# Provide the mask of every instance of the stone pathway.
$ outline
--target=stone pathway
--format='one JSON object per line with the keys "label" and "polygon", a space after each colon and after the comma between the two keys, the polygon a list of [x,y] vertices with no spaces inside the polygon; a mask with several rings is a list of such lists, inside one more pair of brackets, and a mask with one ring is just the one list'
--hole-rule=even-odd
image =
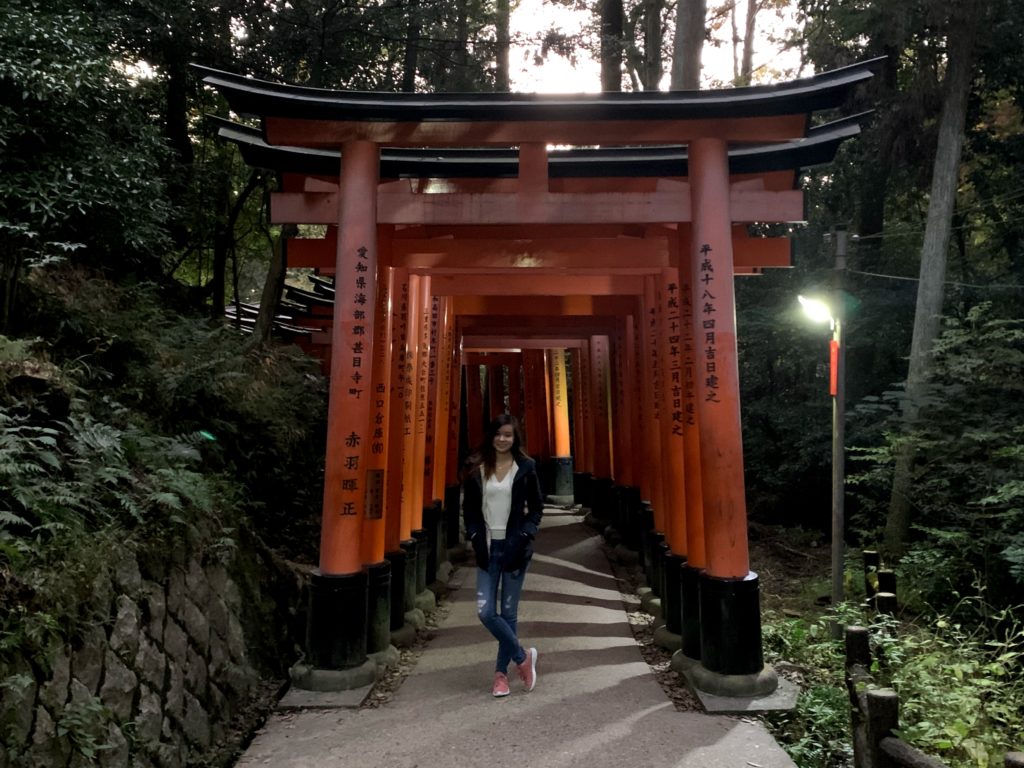
{"label": "stone pathway", "polygon": [[620,768],[624,765],[658,768],[795,768],[793,763],[758,721],[675,710],[642,658],[629,627],[621,597],[597,536],[570,512],[548,508],[520,608],[520,638],[539,649],[538,684],[533,693],[524,693],[514,680],[512,696],[495,700],[490,694],[496,645],[475,617],[473,570],[463,567],[453,578],[450,613],[391,702],[377,709],[312,709],[275,713],[237,764],[241,767],[270,766],[277,768],[439,768],[446,765],[461,768]]}

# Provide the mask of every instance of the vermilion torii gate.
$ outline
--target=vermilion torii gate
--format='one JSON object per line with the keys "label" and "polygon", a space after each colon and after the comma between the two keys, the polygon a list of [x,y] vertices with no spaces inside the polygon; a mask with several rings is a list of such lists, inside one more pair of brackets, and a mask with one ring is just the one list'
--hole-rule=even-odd
{"label": "vermilion torii gate", "polygon": [[[241,146],[249,163],[281,170],[284,185],[271,201],[274,222],[328,225],[326,237],[288,243],[289,266],[309,266],[334,276],[333,310],[310,323],[331,377],[320,565],[312,583],[307,671],[298,683],[318,687],[356,687],[374,675],[374,660],[414,615],[429,577],[434,501],[457,487],[460,370],[471,422],[484,412],[478,365],[491,365],[490,412],[505,404],[496,365],[509,365],[509,409],[524,408],[530,448],[545,457],[568,458],[570,441],[577,469],[592,478],[595,508],[611,497],[648,499],[657,549],[651,548],[669,630],[679,635],[688,676],[699,689],[718,694],[758,695],[773,691],[778,680],[761,655],[758,582],[748,563],[733,276],[789,264],[786,240],[747,237],[746,224],[803,220],[797,169],[831,159],[838,144],[858,131],[856,118],[809,129],[812,113],[840,106],[872,74],[869,62],[782,85],[716,91],[580,95],[353,93],[267,83],[199,67],[204,82],[222,93],[235,113],[259,117],[260,132],[225,123],[220,132]],[[587,148],[549,151],[556,144]]]}

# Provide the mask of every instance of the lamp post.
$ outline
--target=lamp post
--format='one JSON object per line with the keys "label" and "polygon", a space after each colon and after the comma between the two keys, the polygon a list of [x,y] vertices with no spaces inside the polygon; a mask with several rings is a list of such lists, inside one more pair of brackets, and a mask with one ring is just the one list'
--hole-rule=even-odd
{"label": "lamp post", "polygon": [[[835,259],[833,277],[833,298],[830,306],[823,301],[798,296],[799,301],[807,315],[815,322],[829,322],[832,332],[830,347],[830,393],[832,397],[832,533],[831,554],[832,588],[831,598],[833,607],[838,606],[844,599],[845,468],[844,457],[845,423],[845,343],[842,333],[842,309],[844,305],[844,295],[842,289],[842,278],[845,270],[848,235],[845,226],[836,226],[833,231],[835,250]],[[840,640],[843,630],[837,621],[832,623],[833,637]]]}
{"label": "lamp post", "polygon": [[[845,350],[842,334],[842,320],[824,301],[798,296],[799,301],[808,317],[817,322],[829,321],[832,332],[830,347],[830,393],[832,397],[832,522],[831,562],[832,580],[831,600],[834,607],[844,600],[844,440],[845,426],[844,422],[845,398],[844,384]],[[836,623],[832,630],[837,636],[842,630]]]}

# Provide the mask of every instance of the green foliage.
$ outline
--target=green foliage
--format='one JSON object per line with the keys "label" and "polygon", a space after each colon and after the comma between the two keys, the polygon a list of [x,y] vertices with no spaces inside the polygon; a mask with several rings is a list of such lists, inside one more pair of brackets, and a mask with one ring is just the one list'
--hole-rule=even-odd
{"label": "green foliage", "polygon": [[125,261],[161,244],[167,207],[157,169],[162,150],[149,118],[137,107],[133,90],[114,62],[107,46],[92,30],[94,26],[83,11],[54,8],[36,0],[13,0],[6,4],[0,31],[0,150],[4,172],[0,176],[0,228],[5,282],[16,282],[21,262],[36,263],[85,248],[95,256],[114,254]]}
{"label": "green foliage", "polygon": [[[935,346],[935,366],[919,418],[910,434],[897,437],[896,431],[882,433],[879,444],[859,454],[866,469],[850,478],[861,500],[858,524],[865,531],[876,530],[885,511],[892,461],[902,441],[909,441],[917,456],[912,502],[917,520],[917,538],[901,564],[906,588],[916,591],[921,602],[948,608],[952,594],[964,593],[976,577],[980,577],[991,601],[1006,605],[1016,585],[1024,584],[1016,550],[1024,533],[1024,506],[1019,478],[1024,474],[1024,452],[1020,448],[1024,430],[1018,404],[1024,387],[1019,374],[1024,364],[1024,321],[994,316],[990,305],[984,303],[968,311],[963,319],[949,318],[945,331]],[[858,415],[877,424],[877,413],[872,409]]]}
{"label": "green foliage", "polygon": [[[77,371],[81,386],[111,393],[90,401],[91,413],[117,426],[128,419],[121,447],[126,462],[163,455],[166,462],[154,466],[154,483],[140,503],[160,506],[169,519],[178,515],[175,498],[196,510],[217,509],[216,493],[202,493],[181,470],[190,462],[200,474],[222,473],[237,482],[245,506],[254,516],[263,535],[276,544],[286,544],[292,554],[307,553],[316,541],[315,527],[321,505],[326,389],[316,363],[297,350],[277,347],[248,350],[244,338],[225,323],[181,315],[163,306],[154,285],[118,286],[75,271],[65,270],[34,281],[35,326],[50,339],[52,355],[66,360]],[[144,438],[146,432],[173,436]],[[131,515],[136,506],[126,505],[120,508]]]}
{"label": "green foliage", "polygon": [[[800,768],[847,766],[852,764],[850,706],[845,687],[843,645],[832,638],[829,624],[835,617],[843,624],[869,627],[874,661],[871,671],[876,687],[893,687],[900,696],[900,737],[954,768],[994,768],[1002,764],[1002,754],[1017,747],[1024,738],[1024,683],[1019,674],[1024,658],[1024,631],[1010,610],[994,611],[977,597],[968,599],[952,613],[920,618],[914,623],[900,622],[883,614],[870,616],[853,604],[842,605],[834,615],[811,621],[767,615],[763,624],[766,661],[798,670],[802,689],[795,712],[772,714],[766,720]],[[953,614],[988,614],[988,625],[966,624],[953,618]]]}
{"label": "green foliage", "polygon": [[[1024,630],[1011,610],[994,611],[978,597],[962,599],[949,614],[939,615],[921,626],[884,624],[875,627],[873,638],[879,660],[874,671],[880,683],[894,688],[901,696],[901,737],[956,768],[1001,766],[1003,753],[1014,749],[1024,738],[1024,714],[1019,703],[1024,700],[1024,682],[1019,674],[1024,660]],[[962,623],[956,616],[988,614],[988,624]]]}
{"label": "green foliage", "polygon": [[831,638],[830,618],[826,617],[812,622],[769,615],[765,617],[762,628],[766,661],[777,664],[780,660],[800,671],[801,690],[795,711],[772,714],[766,719],[787,752],[801,768],[841,768],[852,764],[849,704],[843,681],[843,658],[841,645]]}
{"label": "green foliage", "polygon": [[106,741],[106,725],[112,721],[112,714],[96,696],[67,704],[56,723],[58,737],[66,738],[76,753],[87,759],[92,760],[99,758],[101,752],[110,748]]}
{"label": "green foliage", "polygon": [[[241,526],[270,542],[281,554],[308,560],[315,552],[322,487],[324,388],[314,363],[292,351],[245,352],[244,339],[220,324],[183,317],[161,307],[151,286],[120,287],[78,270],[38,270],[28,284],[32,324],[48,342],[0,339],[0,526],[0,661],[23,656],[42,664],[52,643],[77,637],[82,626],[107,618],[88,614],[92,587],[102,577],[115,549],[185,548],[207,559],[231,560]],[[84,754],[95,747],[90,730],[73,717],[67,724],[69,737]]]}

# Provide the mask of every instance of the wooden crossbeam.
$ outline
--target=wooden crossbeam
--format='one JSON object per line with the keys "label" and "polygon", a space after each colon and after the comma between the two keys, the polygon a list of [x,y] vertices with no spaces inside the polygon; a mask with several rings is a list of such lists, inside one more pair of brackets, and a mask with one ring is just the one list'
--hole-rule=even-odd
{"label": "wooden crossbeam", "polygon": [[[669,237],[653,238],[568,237],[507,240],[455,237],[450,239],[430,238],[394,238],[390,244],[390,265],[430,274],[465,271],[479,272],[530,269],[563,269],[583,267],[609,274],[615,271],[641,273],[658,270],[670,265],[670,241]],[[751,238],[737,234],[734,238],[734,263],[739,273],[742,268],[788,267],[791,263],[790,254],[791,246],[788,238]],[[324,275],[333,273],[336,251],[336,237],[321,239],[294,238],[288,242],[288,267],[318,268]]]}
{"label": "wooden crossbeam", "polygon": [[575,294],[584,294],[593,296],[608,295],[640,295],[643,291],[642,277],[634,275],[580,274],[560,279],[550,275],[511,273],[496,279],[494,275],[469,274],[455,275],[434,275],[431,279],[431,290],[434,295],[517,296],[526,297],[563,295],[570,291]]}
{"label": "wooden crossbeam", "polygon": [[[385,224],[463,224],[467,225],[625,223],[637,224],[691,221],[691,207],[689,191],[668,190],[646,193],[542,194],[528,197],[504,193],[458,194],[418,194],[405,191],[380,192],[378,196],[378,222]],[[738,189],[732,192],[730,202],[731,218],[737,222],[795,222],[804,220],[803,190],[753,191]],[[336,224],[339,207],[338,192],[278,192],[271,195],[271,222],[277,224]]]}
{"label": "wooden crossbeam", "polygon": [[801,113],[770,116],[669,120],[600,120],[585,124],[570,120],[539,120],[471,121],[449,120],[425,121],[359,121],[308,119],[264,116],[265,140],[272,145],[337,148],[350,141],[365,140],[392,147],[501,146],[518,146],[527,142],[573,145],[579,144],[582,134],[588,141],[602,145],[681,144],[700,137],[713,136],[729,142],[759,143],[789,140],[806,135],[807,114]]}

